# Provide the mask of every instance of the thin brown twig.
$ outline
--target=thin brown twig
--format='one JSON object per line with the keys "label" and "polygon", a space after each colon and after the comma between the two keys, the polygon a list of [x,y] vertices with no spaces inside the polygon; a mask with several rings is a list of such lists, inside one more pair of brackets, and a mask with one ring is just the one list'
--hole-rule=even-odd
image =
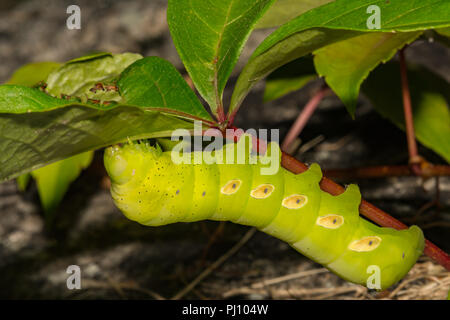
{"label": "thin brown twig", "polygon": [[321,145],[320,147],[320,151],[328,151],[328,152],[332,151],[336,151],[341,149],[342,148],[354,138],[351,134],[348,134],[338,139],[337,141],[333,142],[327,142]]}
{"label": "thin brown twig", "polygon": [[298,152],[298,154],[302,154],[307,152],[309,150],[320,144],[321,142],[325,140],[325,138],[323,135],[319,135],[313,139],[303,144],[300,148]]}
{"label": "thin brown twig", "polygon": [[423,274],[419,274],[415,276],[402,282],[390,293],[389,298],[393,298],[399,291],[405,287],[410,283],[415,281],[426,277],[427,276]]}
{"label": "thin brown twig", "polygon": [[[332,169],[324,170],[324,175],[330,178],[352,179],[365,178],[376,178],[393,177],[417,175],[410,166],[404,165],[397,166],[380,166],[357,168]],[[450,176],[450,166],[446,165],[433,165],[429,163],[421,166],[421,177],[425,178],[443,176]]]}
{"label": "thin brown twig", "polygon": [[408,222],[414,223],[414,224],[421,220],[426,220],[432,217],[430,216],[422,216],[422,214],[431,208],[436,205],[435,200],[434,200],[425,204],[421,207],[419,209],[415,215],[410,218],[405,218],[404,220]]}
{"label": "thin brown twig", "polygon": [[[434,207],[436,208],[434,216],[435,215],[439,215],[440,207],[440,193],[439,182],[439,178],[437,175],[435,178],[435,192],[434,199],[425,204],[421,207],[419,209],[415,215],[413,216],[411,221],[416,221],[420,219],[424,219],[421,216],[422,214],[431,208]],[[429,217],[430,216],[426,217],[425,218],[425,219]]]}
{"label": "thin brown twig", "polygon": [[325,293],[321,295],[315,297],[316,300],[321,300],[329,298],[346,293],[350,292],[354,292],[356,297],[364,294],[365,291],[367,291],[367,289],[363,287],[359,288],[353,288],[351,287],[346,289],[345,287],[342,287],[342,289],[336,291],[330,292]]}
{"label": "thin brown twig", "polygon": [[366,299],[377,300],[381,299],[385,300],[390,299],[445,299],[450,283],[450,273],[440,266],[435,264],[426,257],[421,257],[418,262],[400,283],[395,287],[393,291],[385,290],[374,295],[365,286],[351,286],[347,285],[334,287],[304,288],[299,288],[293,283],[287,284],[282,287],[280,285],[273,287],[254,288],[253,286],[231,288],[221,295],[222,298],[232,298],[238,295],[249,295],[253,294],[266,295],[273,299],[294,299],[298,298],[305,299],[326,299],[334,297],[336,299]]}
{"label": "thin brown twig", "polygon": [[222,294],[222,298],[226,299],[237,295],[248,295],[257,293],[258,294],[264,293],[264,291],[260,289],[253,289],[249,287],[243,287],[239,288],[231,289],[223,293]]}
{"label": "thin brown twig", "polygon": [[299,135],[318,106],[322,100],[324,96],[330,92],[330,89],[327,87],[325,87],[316,92],[307,103],[290,129],[285,138],[281,146],[282,151],[288,151],[290,147],[293,142]]}
{"label": "thin brown twig", "polygon": [[[153,291],[139,287],[134,281],[127,282],[123,282],[115,283],[109,279],[105,282],[101,281],[89,279],[85,279],[87,280],[83,280],[83,286],[88,289],[91,288],[110,289],[114,290],[120,294],[122,298],[126,299],[122,289],[136,291],[144,293],[153,298],[157,300],[165,300],[165,298]],[[118,289],[120,290],[119,293]]]}
{"label": "thin brown twig", "polygon": [[443,227],[450,228],[450,222],[448,221],[437,221],[422,225],[421,226],[422,229],[427,229],[435,227]]}
{"label": "thin brown twig", "polygon": [[172,297],[172,300],[179,300],[192,290],[196,286],[213,271],[216,269],[237,252],[243,246],[250,240],[252,236],[256,233],[257,229],[253,228],[247,231],[245,235],[241,238],[239,242],[234,245],[234,246],[218,259],[210,266],[206,269],[190,283],[184,288]]}
{"label": "thin brown twig", "polygon": [[121,285],[117,282],[107,275],[106,276],[106,280],[107,282],[111,287],[123,300],[127,300],[127,297],[123,291]]}
{"label": "thin brown twig", "polygon": [[405,120],[407,140],[409,156],[409,162],[413,171],[416,175],[421,175],[421,167],[419,163],[421,162],[421,158],[418,153],[417,143],[416,143],[414,127],[413,116],[409,86],[408,84],[407,69],[404,52],[405,48],[403,48],[399,51],[400,71],[401,75],[402,93],[404,114]]}
{"label": "thin brown twig", "polygon": [[225,221],[221,221],[218,226],[210,237],[208,242],[206,246],[204,247],[201,259],[201,265],[203,265],[207,255],[209,251],[212,246],[223,232],[224,229],[226,224]]}
{"label": "thin brown twig", "polygon": [[[328,298],[351,292],[359,293],[363,291],[368,290],[364,287],[360,286],[341,286],[343,287],[333,288],[331,291],[330,288],[325,288],[299,289],[295,289],[281,290],[277,295],[277,299],[293,297],[314,296],[314,299],[321,299]],[[315,295],[320,295],[316,297]]]}
{"label": "thin brown twig", "polygon": [[256,283],[254,283],[250,287],[256,289],[271,285],[278,284],[282,282],[288,281],[318,274],[323,273],[329,272],[329,270],[325,268],[320,268],[318,269],[308,270],[295,273],[286,275],[280,277],[274,278],[268,280],[264,280]]}

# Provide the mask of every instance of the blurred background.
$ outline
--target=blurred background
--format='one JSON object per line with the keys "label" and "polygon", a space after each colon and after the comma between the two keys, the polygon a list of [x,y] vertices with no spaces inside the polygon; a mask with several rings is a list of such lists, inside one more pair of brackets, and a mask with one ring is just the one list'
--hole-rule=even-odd
{"label": "blurred background", "polygon": [[[109,194],[108,183],[102,164],[102,152],[98,150],[94,162],[71,186],[56,214],[56,219],[51,228],[45,225],[36,188],[33,182],[25,192],[19,192],[14,181],[0,183],[0,299],[98,299],[171,298],[243,237],[248,228],[228,223],[204,222],[192,224],[179,224],[156,228],[143,227],[126,219],[115,207]],[[166,20],[166,0],[105,1],[1,0],[0,5],[0,83],[7,81],[15,69],[26,63],[41,61],[66,61],[93,51],[136,52],[146,56],[157,55],[169,61],[186,75],[171,39]],[[258,232],[247,244],[184,297],[200,299],[245,298],[295,298],[370,299],[379,298],[375,292],[345,282],[299,254],[283,242]],[[352,120],[338,98],[330,96],[325,98],[301,135],[301,143],[293,155],[305,163],[317,162],[326,169],[408,163],[408,154],[405,133],[375,113],[367,99],[361,96],[356,114],[356,120]],[[359,184],[364,198],[405,222],[410,223],[423,207],[436,199],[436,180],[411,177],[350,180]],[[269,103],[262,103],[264,82],[259,83],[245,101],[236,119],[236,126],[244,128],[279,128],[282,139],[312,94],[323,82],[318,79],[301,90]],[[440,44],[421,40],[414,43],[406,52],[407,61],[425,66],[450,82],[450,50]],[[450,280],[450,275],[423,256],[409,277],[425,276],[405,287],[409,298],[443,298],[448,290],[447,284],[429,289],[432,277]],[[439,179],[439,207],[431,206],[421,214],[435,221],[450,220],[450,178]],[[235,70],[225,93],[225,101],[229,101],[232,85],[253,50],[273,30],[257,30],[251,36]],[[448,252],[450,248],[448,223],[424,228],[426,236]],[[316,269],[309,275],[258,290],[243,290],[251,284],[289,274],[296,274]],[[74,263],[82,269],[82,290],[68,290],[66,286],[66,268]],[[66,7],[76,3],[81,9],[81,30],[67,30],[66,25]],[[446,163],[438,155],[420,145],[419,152],[433,163]]]}

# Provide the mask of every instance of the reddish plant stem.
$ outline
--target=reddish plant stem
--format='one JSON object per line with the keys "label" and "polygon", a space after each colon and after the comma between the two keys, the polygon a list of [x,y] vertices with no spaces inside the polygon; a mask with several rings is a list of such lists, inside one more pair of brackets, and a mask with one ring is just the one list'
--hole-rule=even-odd
{"label": "reddish plant stem", "polygon": [[[407,226],[398,220],[392,217],[387,213],[364,200],[362,200],[359,210],[361,214],[382,227],[391,227],[399,230],[407,228]],[[450,271],[450,256],[445,252],[429,241],[425,239],[425,248],[424,253],[432,259]],[[308,167],[291,156],[283,152],[281,162],[283,167],[296,174],[306,171]],[[324,176],[320,184],[321,189],[333,195],[338,195],[344,192],[345,189],[331,180],[325,177]]]}
{"label": "reddish plant stem", "polygon": [[411,166],[412,171],[417,175],[421,175],[421,170],[419,162],[421,161],[418,151],[415,135],[413,119],[413,114],[412,110],[410,93],[407,74],[407,69],[404,52],[404,48],[399,51],[400,70],[401,76],[402,91],[403,105],[405,121],[407,140],[409,155],[409,162]]}
{"label": "reddish plant stem", "polygon": [[291,146],[293,142],[299,135],[318,106],[325,95],[329,92],[329,88],[326,87],[321,89],[315,93],[307,103],[290,129],[285,138],[280,148],[285,152],[289,152],[288,151]]}
{"label": "reddish plant stem", "polygon": [[[342,178],[346,179],[365,178],[373,178],[392,177],[417,175],[412,170],[411,166],[404,165],[402,166],[380,166],[360,168],[354,168],[336,169],[324,170],[324,175],[331,178]],[[421,165],[421,177],[425,178],[443,176],[450,176],[450,166],[446,165],[434,165],[427,162],[423,165]]]}
{"label": "reddish plant stem", "polygon": [[222,104],[220,104],[217,109],[217,113],[219,125],[225,123],[226,119],[226,118]]}
{"label": "reddish plant stem", "polygon": [[229,127],[232,127],[234,122],[235,114],[236,116],[237,109],[233,111],[229,117],[228,123]]}

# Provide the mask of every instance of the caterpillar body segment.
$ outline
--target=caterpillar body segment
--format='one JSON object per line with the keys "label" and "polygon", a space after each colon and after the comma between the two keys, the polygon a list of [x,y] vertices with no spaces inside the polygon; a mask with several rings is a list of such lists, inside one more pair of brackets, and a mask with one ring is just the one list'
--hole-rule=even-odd
{"label": "caterpillar body segment", "polygon": [[[179,222],[193,222],[206,219],[232,222],[255,227],[290,244],[294,249],[326,267],[331,271],[349,281],[363,285],[367,285],[369,267],[374,266],[380,270],[380,289],[388,288],[406,275],[423,251],[424,239],[422,231],[415,226],[400,231],[389,228],[381,228],[360,217],[358,209],[361,199],[359,188],[351,184],[342,195],[334,196],[322,191],[318,185],[323,175],[318,164],[312,164],[306,172],[296,175],[280,167],[277,173],[272,175],[262,175],[260,170],[264,165],[248,150],[245,164],[227,164],[227,159],[236,160],[236,151],[240,143],[226,145],[223,153],[192,152],[191,158],[201,157],[218,158],[225,155],[224,164],[176,164],[172,161],[171,154],[146,144],[131,143],[106,149],[104,159],[106,168],[111,179],[111,194],[118,208],[130,219],[149,226],[158,226]],[[272,143],[269,148],[280,148]]]}

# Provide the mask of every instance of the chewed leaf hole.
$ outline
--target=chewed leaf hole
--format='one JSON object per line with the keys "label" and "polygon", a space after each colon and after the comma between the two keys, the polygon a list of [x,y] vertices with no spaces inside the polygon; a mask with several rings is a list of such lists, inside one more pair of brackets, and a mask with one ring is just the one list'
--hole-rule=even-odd
{"label": "chewed leaf hole", "polygon": [[239,189],[241,184],[241,180],[235,179],[236,180],[231,180],[226,183],[221,189],[221,193],[223,194],[230,195],[236,193]]}
{"label": "chewed leaf hole", "polygon": [[275,188],[273,185],[269,184],[262,184],[260,185],[251,191],[251,196],[254,198],[259,199],[263,199],[268,197],[271,195]]}
{"label": "chewed leaf hole", "polygon": [[306,204],[308,200],[307,196],[294,194],[295,195],[291,195],[283,199],[282,204],[285,207],[289,209],[299,209],[305,205],[307,205]]}
{"label": "chewed leaf hole", "polygon": [[377,248],[381,242],[382,240],[380,237],[376,236],[369,236],[358,240],[356,240],[350,243],[348,247],[351,250],[358,252],[366,252],[371,251]]}
{"label": "chewed leaf hole", "polygon": [[344,217],[339,215],[331,214],[328,215],[320,217],[318,217],[316,221],[316,224],[329,229],[336,229],[340,227],[344,224]]}

